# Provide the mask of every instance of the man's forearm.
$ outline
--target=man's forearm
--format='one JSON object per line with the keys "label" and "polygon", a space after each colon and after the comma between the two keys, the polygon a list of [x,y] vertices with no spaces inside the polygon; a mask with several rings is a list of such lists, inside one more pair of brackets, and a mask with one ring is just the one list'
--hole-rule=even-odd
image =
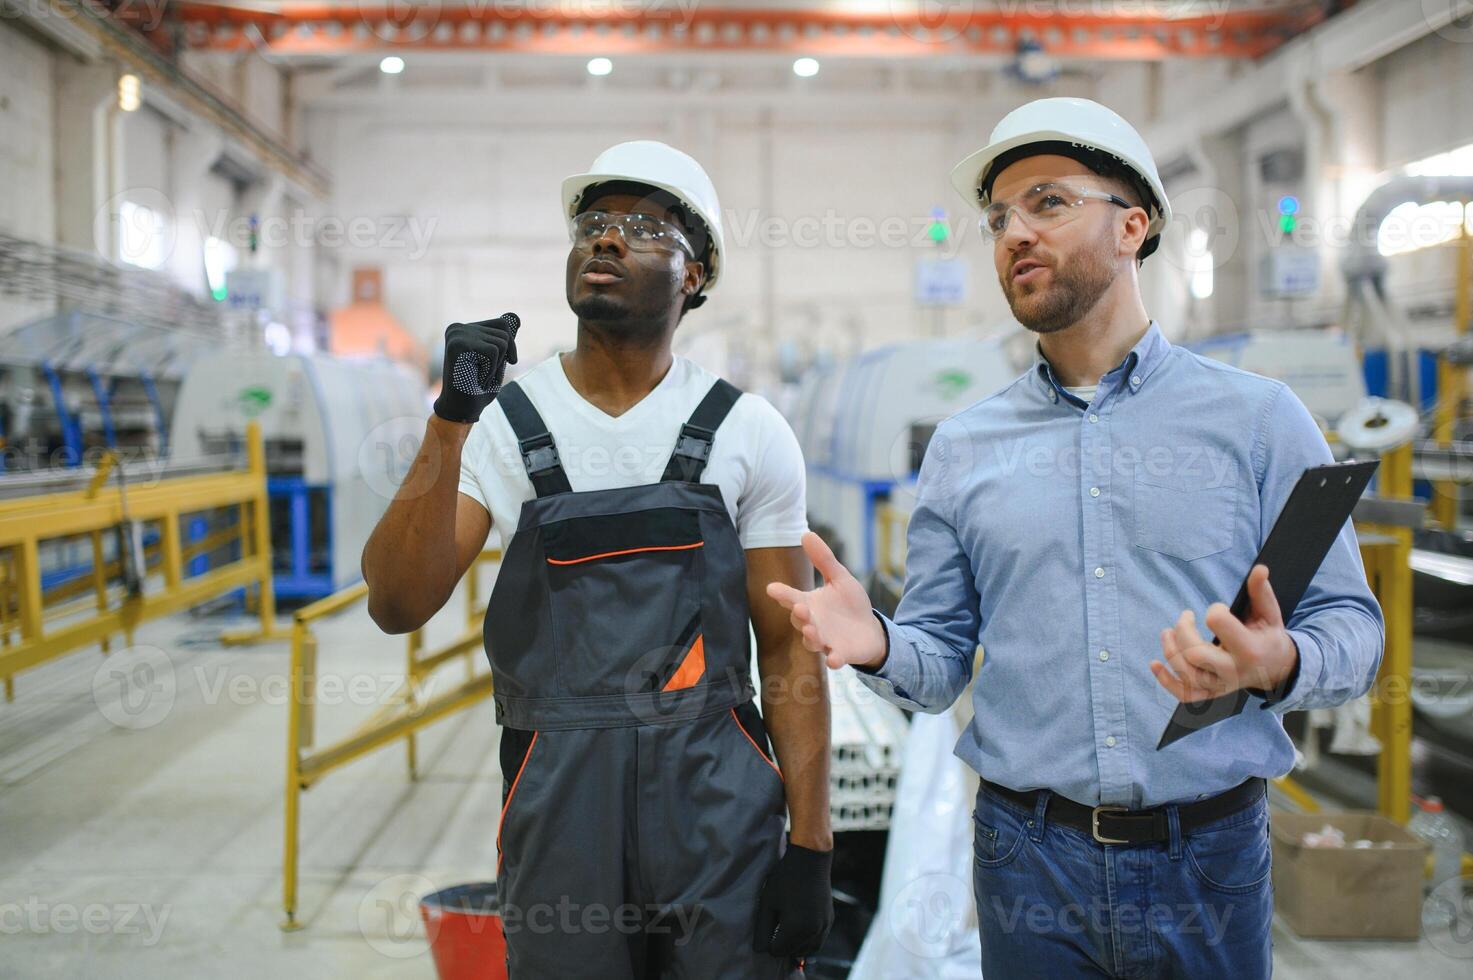
{"label": "man's forearm", "polygon": [[876,619],[882,623],[887,642],[886,654],[876,668],[856,668],[861,681],[886,700],[908,710],[937,714],[948,709],[966,688],[971,679],[972,661],[918,624],[884,620],[877,612]]}
{"label": "man's forearm", "polygon": [[1384,622],[1378,617],[1357,609],[1330,609],[1300,620],[1289,632],[1297,648],[1297,674],[1271,707],[1280,712],[1337,706],[1365,694],[1374,682],[1384,650]]}
{"label": "man's forearm", "polygon": [[791,841],[797,845],[825,852],[833,847],[829,805],[830,707],[825,669],[821,660],[805,649],[796,635],[790,642],[769,650],[759,645],[758,657],[763,683],[762,701],[764,718],[782,772],[791,822]]}
{"label": "man's forearm", "polygon": [[389,632],[404,632],[422,625],[444,602],[456,584],[457,559],[455,521],[462,449],[471,425],[448,422],[432,414],[415,459],[391,503],[370,536],[363,553],[362,571],[369,588],[369,612],[374,621]]}

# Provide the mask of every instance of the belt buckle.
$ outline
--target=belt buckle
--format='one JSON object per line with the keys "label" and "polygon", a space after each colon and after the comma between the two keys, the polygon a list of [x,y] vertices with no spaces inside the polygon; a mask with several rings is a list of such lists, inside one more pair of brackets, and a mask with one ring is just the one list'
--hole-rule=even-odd
{"label": "belt buckle", "polygon": [[1098,843],[1107,844],[1128,844],[1129,840],[1102,837],[1099,828],[1099,819],[1102,811],[1128,813],[1130,808],[1113,805],[1101,805],[1093,807],[1091,815],[1091,826],[1093,839]]}

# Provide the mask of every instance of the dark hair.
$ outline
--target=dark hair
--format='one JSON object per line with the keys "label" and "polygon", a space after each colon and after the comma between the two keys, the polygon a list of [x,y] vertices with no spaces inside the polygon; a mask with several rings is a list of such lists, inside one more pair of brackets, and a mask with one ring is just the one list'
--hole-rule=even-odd
{"label": "dark hair", "polygon": [[[574,215],[587,211],[602,197],[619,194],[635,196],[664,208],[689,239],[697,260],[701,262],[708,275],[710,271],[711,237],[704,221],[673,194],[657,187],[632,180],[610,180],[593,184],[584,190],[575,204]],[[682,313],[703,305],[707,298],[702,291],[685,298]]]}
{"label": "dark hair", "polygon": [[[1000,154],[991,164],[982,177],[977,191],[979,203],[989,197],[993,182],[1004,169],[1018,160],[1037,155],[1060,155],[1076,160],[1098,176],[1121,183],[1129,190],[1131,202],[1149,210],[1153,207],[1159,215],[1163,210],[1155,195],[1143,182],[1133,167],[1113,155],[1101,150],[1067,141],[1040,141],[1019,146]],[[1160,243],[1160,234],[1146,237],[1135,256],[1139,263],[1156,250]]]}

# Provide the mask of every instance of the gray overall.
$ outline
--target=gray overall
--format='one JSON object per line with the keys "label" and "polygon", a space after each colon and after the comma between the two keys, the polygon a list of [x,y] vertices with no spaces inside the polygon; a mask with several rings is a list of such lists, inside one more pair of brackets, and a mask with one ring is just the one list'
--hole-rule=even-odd
{"label": "gray overall", "polygon": [[785,794],[753,696],[745,556],[717,485],[698,483],[716,432],[741,391],[718,380],[684,427],[661,483],[573,493],[550,433],[525,393],[513,382],[498,395],[538,496],[524,503],[489,602],[483,633],[495,680],[504,800],[498,832],[498,889],[507,941],[509,980],[721,980],[776,980],[794,975],[794,964],[751,950],[759,889],[783,849]]}

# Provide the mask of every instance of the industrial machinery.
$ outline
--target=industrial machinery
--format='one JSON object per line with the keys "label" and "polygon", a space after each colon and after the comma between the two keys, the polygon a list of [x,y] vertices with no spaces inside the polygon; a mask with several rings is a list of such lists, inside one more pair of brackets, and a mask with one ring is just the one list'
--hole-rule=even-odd
{"label": "industrial machinery", "polygon": [[91,251],[33,241],[0,232],[0,292],[33,308],[56,311],[7,330],[0,351],[0,472],[84,467],[111,449],[123,463],[162,456],[167,453],[174,395],[190,362],[206,353],[260,346],[260,330],[247,313],[193,295],[162,272],[110,262]]}
{"label": "industrial machinery", "polygon": [[221,347],[221,338],[163,329],[132,320],[77,311],[35,319],[8,332],[0,359],[0,434],[8,451],[0,457],[0,472],[81,466],[85,457],[111,448],[126,459],[156,458],[168,454],[169,420],[182,378],[192,360]]}
{"label": "industrial machinery", "polygon": [[811,371],[802,381],[792,422],[804,453],[807,469],[810,524],[834,546],[840,559],[859,577],[867,576],[876,564],[875,510],[878,504],[890,498],[897,487],[913,485],[936,424],[1008,384],[1018,373],[1000,340],[953,339],[910,342],[870,350],[844,363]]}
{"label": "industrial machinery", "polygon": [[266,447],[276,594],[285,599],[309,599],[328,595],[358,579],[362,546],[414,458],[427,414],[423,385],[405,368],[385,360],[355,360],[300,354],[281,356],[264,353],[214,355],[195,362],[181,387],[171,426],[173,451],[184,456],[218,454],[238,445],[249,421],[260,421]]}
{"label": "industrial machinery", "polygon": [[1250,372],[1279,380],[1288,385],[1328,432],[1342,414],[1357,406],[1368,394],[1359,351],[1347,335],[1338,330],[1278,330],[1216,335],[1190,345],[1196,352]]}

